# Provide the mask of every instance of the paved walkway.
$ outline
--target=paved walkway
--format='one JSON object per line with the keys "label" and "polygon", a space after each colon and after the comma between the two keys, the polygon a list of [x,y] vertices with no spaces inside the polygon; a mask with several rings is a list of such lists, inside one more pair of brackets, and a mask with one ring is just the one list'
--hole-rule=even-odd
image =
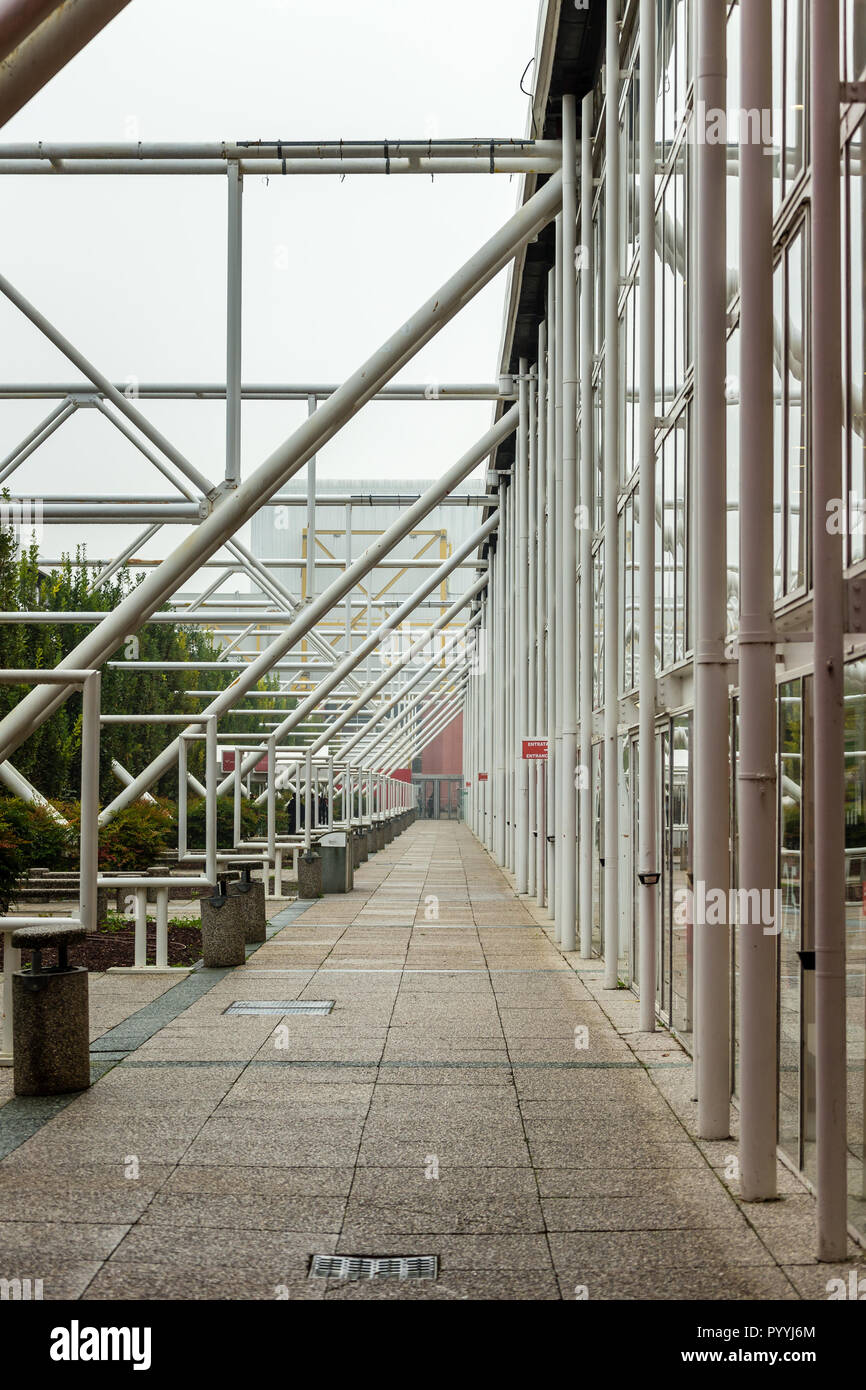
{"label": "paved walkway", "polygon": [[[89,1092],[67,1102],[8,1101],[0,1115],[0,1277],[43,1278],[45,1297],[134,1298],[753,1299],[826,1297],[826,1280],[853,1267],[817,1266],[812,1258],[813,1202],[792,1174],[781,1173],[782,1201],[746,1208],[736,1199],[736,1140],[707,1145],[692,1138],[691,1063],[668,1033],[639,1034],[636,1001],[627,991],[604,992],[598,966],[561,955],[536,909],[516,897],[510,883],[463,824],[421,822],[360,868],[353,894],[290,907],[274,918],[275,933],[235,971],[198,971],[173,986],[135,977],[103,977],[93,990],[99,1026],[93,1061],[103,1073]],[[311,1254],[439,1257],[437,1280],[344,1282],[307,1276]],[[334,1000],[328,1016],[228,1015],[224,1010],[234,1001]]]}

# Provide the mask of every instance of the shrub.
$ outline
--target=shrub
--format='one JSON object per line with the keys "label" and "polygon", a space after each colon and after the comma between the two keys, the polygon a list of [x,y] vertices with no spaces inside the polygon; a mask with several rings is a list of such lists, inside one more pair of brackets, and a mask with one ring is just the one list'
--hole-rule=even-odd
{"label": "shrub", "polygon": [[9,827],[0,822],[0,912],[6,913],[14,896],[14,892],[25,870],[24,860],[17,840],[10,834]]}
{"label": "shrub", "polygon": [[171,803],[160,802],[152,803],[136,802],[118,814],[100,833],[99,865],[101,870],[118,870],[128,872],[137,872],[151,867],[154,863],[176,839],[176,821]]}
{"label": "shrub", "polygon": [[25,869],[34,866],[54,868],[69,861],[74,854],[77,836],[75,824],[64,826],[58,823],[46,808],[14,798],[0,802],[0,820],[7,829],[7,835],[17,842]]}
{"label": "shrub", "polygon": [[[199,798],[189,803],[187,820],[188,826],[187,842],[190,850],[203,851],[205,847],[205,823],[206,811],[204,798]],[[234,845],[234,813],[233,796],[217,798],[217,848],[222,849],[232,849]],[[258,832],[260,825],[260,809],[244,798],[241,803],[241,836],[245,839]]]}

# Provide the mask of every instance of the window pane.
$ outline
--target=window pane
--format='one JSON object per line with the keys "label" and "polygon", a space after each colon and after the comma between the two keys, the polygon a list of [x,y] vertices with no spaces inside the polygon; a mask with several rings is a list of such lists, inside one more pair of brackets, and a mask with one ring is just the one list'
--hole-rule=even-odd
{"label": "window pane", "polygon": [[800,962],[797,952],[801,947],[803,812],[802,681],[794,681],[779,688],[779,830],[780,840],[779,881],[781,893],[779,983],[779,1143],[795,1163],[799,1163]]}
{"label": "window pane", "polygon": [[849,456],[849,493],[853,495],[854,506],[850,508],[850,560],[852,564],[866,556],[866,535],[862,507],[866,499],[866,413],[864,409],[864,387],[866,383],[866,357],[864,353],[864,260],[864,182],[863,175],[864,129],[862,124],[849,144],[847,167],[848,236],[847,265],[850,293],[844,296],[848,321],[849,357],[846,410]]}
{"label": "window pane", "polygon": [[782,597],[784,568],[783,557],[783,474],[784,428],[781,371],[781,360],[784,349],[784,264],[781,260],[774,275],[774,337],[775,343],[773,381],[774,413],[773,443],[774,475],[773,503],[774,507],[773,551],[774,561],[774,593],[776,598]]}
{"label": "window pane", "polygon": [[788,312],[786,338],[787,474],[786,522],[787,542],[787,592],[794,590],[804,585],[805,550],[807,435],[804,403],[806,364],[805,341],[805,275],[804,236],[802,231],[792,242],[787,255],[787,302]]}

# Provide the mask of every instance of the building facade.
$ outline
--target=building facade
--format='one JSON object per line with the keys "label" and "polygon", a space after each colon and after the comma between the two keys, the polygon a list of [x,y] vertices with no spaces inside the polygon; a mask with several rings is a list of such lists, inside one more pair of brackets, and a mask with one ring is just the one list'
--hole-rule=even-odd
{"label": "building facade", "polygon": [[[826,1192],[845,1161],[847,1198],[835,1218],[865,1238],[864,1041],[866,1034],[866,634],[859,610],[866,574],[866,429],[864,425],[864,185],[866,4],[838,5],[839,74],[817,29],[838,7],[783,0],[762,6],[690,0],[625,0],[622,4],[543,7],[532,118],[540,134],[562,136],[566,170],[573,139],[574,190],[565,177],[562,216],[512,276],[500,367],[519,378],[522,416],[513,456],[494,458],[487,489],[499,488],[502,515],[483,612],[490,659],[470,677],[464,750],[468,813],[477,832],[526,892],[547,904],[563,946],[604,957],[607,983],[634,989],[694,1053],[704,1137],[721,1137],[729,1089],[741,1109],[745,1151],[774,1139],[782,1159]],[[820,677],[824,584],[840,597],[836,743],[828,742]],[[828,69],[841,173],[815,157],[815,96]],[[826,372],[841,382],[836,448],[827,449]],[[834,215],[840,232],[837,290],[815,248],[834,241]],[[824,867],[836,828],[845,839],[829,898]],[[524,761],[520,744],[530,735],[548,738],[547,761]],[[839,305],[828,358],[823,283]],[[715,919],[707,906],[718,888],[730,891]],[[768,595],[769,620],[760,621],[755,584]],[[753,870],[766,827],[764,858],[765,878]],[[835,801],[821,800],[833,762]]]}

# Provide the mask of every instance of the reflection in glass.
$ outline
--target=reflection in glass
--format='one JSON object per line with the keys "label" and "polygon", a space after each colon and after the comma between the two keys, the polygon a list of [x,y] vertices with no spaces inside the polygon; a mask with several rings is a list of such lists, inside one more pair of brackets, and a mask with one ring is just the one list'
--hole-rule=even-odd
{"label": "reflection in glass", "polygon": [[801,230],[791,241],[787,256],[786,384],[786,430],[787,486],[786,506],[787,592],[801,588],[805,581],[804,565],[805,553],[806,494],[805,484],[807,451],[804,379],[805,365],[805,305],[804,234]]}
{"label": "reflection in glass", "polygon": [[690,715],[682,715],[672,721],[669,812],[670,816],[670,881],[674,908],[671,926],[671,1018],[673,1026],[682,1033],[689,1033],[692,1027],[693,983],[693,936],[692,913],[685,909],[692,884],[691,865],[691,741],[692,719]]}
{"label": "reflection in glass", "polygon": [[801,970],[798,952],[801,948],[804,778],[802,681],[798,680],[781,686],[779,692],[778,738],[779,742],[779,881],[781,896],[779,955],[779,1144],[795,1163],[799,1163],[800,982]]}
{"label": "reflection in glass", "polygon": [[848,445],[848,494],[854,505],[849,504],[848,563],[852,564],[866,557],[866,516],[863,511],[866,500],[866,411],[864,407],[864,387],[866,383],[866,354],[864,350],[864,296],[866,292],[866,276],[864,272],[864,192],[863,161],[866,130],[862,123],[847,146],[847,282],[851,292],[844,297],[848,323],[848,367],[846,381],[846,422]]}
{"label": "reflection in glass", "polygon": [[862,1232],[866,1231],[866,1167],[864,1160],[864,1041],[866,998],[866,848],[866,659],[846,666],[845,695],[845,743],[846,973],[847,1099],[849,1218]]}

